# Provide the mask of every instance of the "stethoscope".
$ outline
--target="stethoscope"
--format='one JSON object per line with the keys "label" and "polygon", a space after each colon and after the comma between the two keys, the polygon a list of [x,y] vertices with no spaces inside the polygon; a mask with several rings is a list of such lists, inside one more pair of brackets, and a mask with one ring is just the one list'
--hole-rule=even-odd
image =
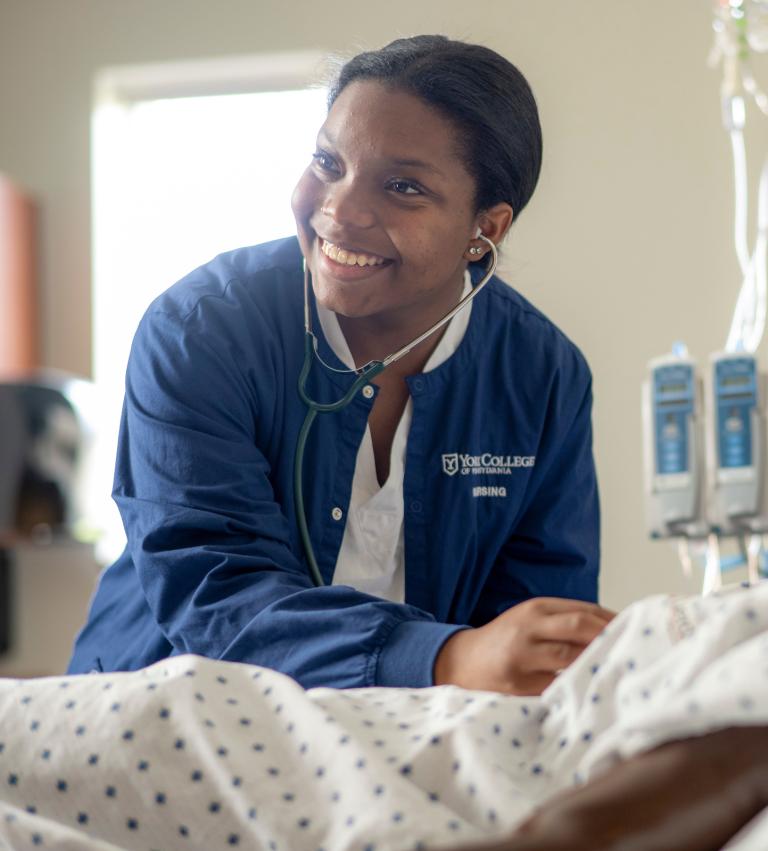
{"label": "stethoscope", "polygon": [[[336,413],[346,408],[360,390],[387,367],[402,358],[423,341],[446,324],[475,298],[494,274],[498,263],[498,252],[494,242],[482,234],[477,234],[490,248],[492,260],[482,279],[441,319],[409,343],[382,360],[371,360],[359,369],[337,369],[324,362],[318,350],[318,341],[313,332],[309,296],[311,287],[309,270],[304,259],[304,323],[305,329],[304,360],[298,381],[298,394],[307,407],[307,412],[297,439],[294,468],[294,493],[296,518],[311,577],[316,586],[323,586],[324,582],[318,566],[308,530],[303,498],[303,458],[310,430],[317,414]],[[324,367],[332,372],[354,374],[358,376],[343,396],[334,403],[320,403],[309,397],[306,391],[306,383],[314,356]]]}

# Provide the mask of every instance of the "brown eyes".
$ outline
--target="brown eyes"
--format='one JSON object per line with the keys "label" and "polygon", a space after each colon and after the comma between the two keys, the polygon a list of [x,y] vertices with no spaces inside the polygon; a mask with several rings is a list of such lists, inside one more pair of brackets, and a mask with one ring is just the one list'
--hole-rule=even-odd
{"label": "brown eyes", "polygon": [[313,153],[312,156],[313,161],[322,169],[326,171],[335,171],[335,163],[332,158],[327,153],[318,150]]}
{"label": "brown eyes", "polygon": [[[396,178],[388,181],[385,185],[386,189],[398,195],[405,196],[420,196],[428,193],[416,182],[409,180]],[[336,176],[340,171],[333,157],[325,151],[317,150],[312,155],[312,159],[315,165],[322,171]]]}
{"label": "brown eyes", "polygon": [[422,188],[413,182],[404,180],[395,180],[388,183],[389,188],[398,194],[408,195],[415,194],[421,195],[423,192]]}

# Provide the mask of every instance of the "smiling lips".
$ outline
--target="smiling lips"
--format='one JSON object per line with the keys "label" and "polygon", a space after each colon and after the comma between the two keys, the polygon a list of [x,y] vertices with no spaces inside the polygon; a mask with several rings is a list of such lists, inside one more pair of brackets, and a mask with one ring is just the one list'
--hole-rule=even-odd
{"label": "smiling lips", "polygon": [[381,266],[387,262],[385,258],[375,255],[359,251],[346,249],[340,247],[324,239],[321,239],[320,246],[321,250],[328,258],[341,265],[355,267]]}

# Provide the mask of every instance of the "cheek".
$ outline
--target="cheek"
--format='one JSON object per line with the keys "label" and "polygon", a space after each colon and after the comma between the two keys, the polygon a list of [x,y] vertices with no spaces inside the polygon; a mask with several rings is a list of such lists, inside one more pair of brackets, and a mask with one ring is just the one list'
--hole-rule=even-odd
{"label": "cheek", "polygon": [[462,222],[461,226],[454,223],[446,219],[432,223],[431,227],[421,231],[414,229],[403,233],[403,241],[407,243],[407,248],[403,248],[403,255],[409,257],[412,268],[417,268],[429,278],[435,277],[439,278],[454,274],[457,267],[463,260],[463,254],[467,246],[466,234],[468,229]]}
{"label": "cheek", "polygon": [[303,174],[296,186],[291,197],[291,204],[293,212],[297,225],[300,229],[307,226],[308,220],[316,208],[318,193],[317,181],[313,177],[308,168]]}

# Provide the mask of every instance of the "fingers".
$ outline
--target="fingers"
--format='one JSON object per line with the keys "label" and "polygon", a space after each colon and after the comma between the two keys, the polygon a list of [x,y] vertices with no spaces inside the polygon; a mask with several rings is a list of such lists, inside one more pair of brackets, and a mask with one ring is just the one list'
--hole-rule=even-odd
{"label": "fingers", "polygon": [[529,601],[531,605],[536,605],[542,613],[555,614],[569,612],[590,614],[602,620],[606,624],[615,618],[617,613],[594,603],[564,598],[542,597]]}
{"label": "fingers", "polygon": [[566,611],[540,618],[531,626],[531,636],[534,640],[564,642],[586,646],[606,627],[607,621],[593,613],[583,610]]}
{"label": "fingers", "polygon": [[555,673],[565,669],[577,659],[585,649],[585,645],[580,645],[561,642],[548,641],[536,643],[533,647],[526,662],[526,666],[530,672],[546,673],[553,677]]}
{"label": "fingers", "polygon": [[529,651],[524,664],[527,670],[551,674],[568,667],[580,656],[583,651],[603,630],[614,617],[613,613],[594,604],[554,598],[542,598],[539,602],[539,616],[529,626]]}
{"label": "fingers", "polygon": [[557,598],[534,598],[510,608],[484,626],[455,633],[446,641],[436,657],[434,668],[434,681],[436,685],[453,684],[468,688],[495,690],[516,694],[540,694],[552,681],[556,673],[570,665],[590,642],[599,634],[614,617],[614,613],[593,603]]}

